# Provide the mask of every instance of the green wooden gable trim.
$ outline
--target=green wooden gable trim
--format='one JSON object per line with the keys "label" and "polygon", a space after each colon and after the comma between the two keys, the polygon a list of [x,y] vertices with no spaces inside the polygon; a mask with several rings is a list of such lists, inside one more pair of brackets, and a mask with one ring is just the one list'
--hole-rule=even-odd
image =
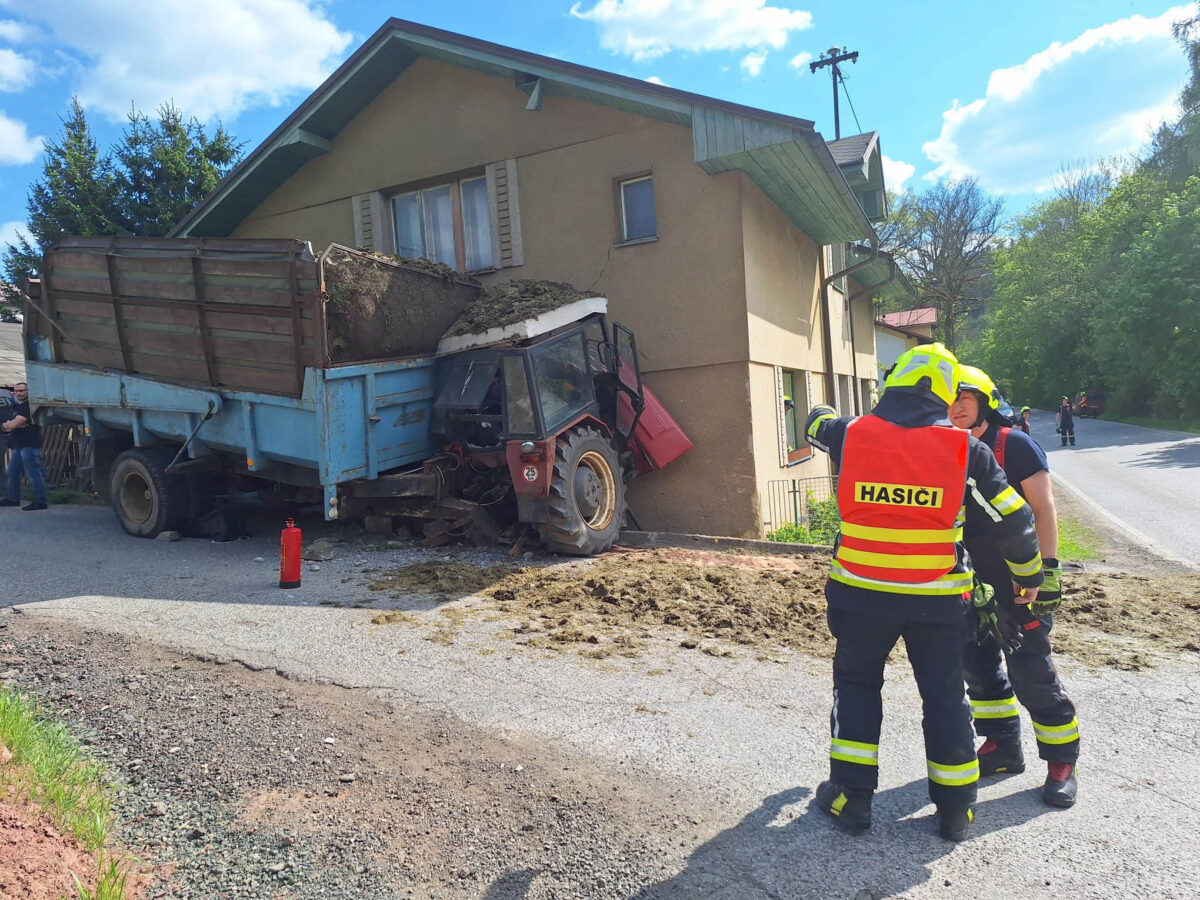
{"label": "green wooden gable trim", "polygon": [[337,134],[421,55],[505,79],[529,96],[526,110],[539,111],[548,96],[564,96],[693,129],[695,160],[709,174],[741,170],[800,228],[820,244],[857,240],[874,241],[874,232],[855,195],[812,122],[726,102],[513,49],[393,18],[361,47],[171,232],[176,236],[225,236],[232,232],[243,219],[310,159],[329,151]]}

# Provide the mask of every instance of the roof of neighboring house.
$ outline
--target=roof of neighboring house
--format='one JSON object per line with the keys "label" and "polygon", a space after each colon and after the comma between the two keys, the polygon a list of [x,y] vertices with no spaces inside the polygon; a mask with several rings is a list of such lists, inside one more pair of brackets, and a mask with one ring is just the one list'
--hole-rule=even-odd
{"label": "roof of neighboring house", "polygon": [[937,307],[925,307],[884,314],[879,317],[880,322],[889,326],[903,328],[924,325],[935,325],[937,321]]}
{"label": "roof of neighboring house", "polygon": [[869,132],[840,139],[829,143],[830,150],[835,160],[839,166],[847,166],[862,163],[870,154],[871,149],[878,144],[878,132]]}
{"label": "roof of neighboring house", "polygon": [[873,221],[880,221],[888,215],[879,135],[876,131],[839,139],[829,144],[830,150],[841,172],[860,200],[869,218]]}
{"label": "roof of neighboring house", "polygon": [[171,231],[172,236],[226,236],[265,199],[311,158],[330,152],[333,138],[418,57],[427,57],[504,78],[529,97],[526,110],[539,111],[546,97],[565,96],[688,127],[692,130],[695,162],[711,174],[740,169],[803,231],[819,244],[876,239],[860,197],[811,121],[731,103],[393,18],[375,33]]}

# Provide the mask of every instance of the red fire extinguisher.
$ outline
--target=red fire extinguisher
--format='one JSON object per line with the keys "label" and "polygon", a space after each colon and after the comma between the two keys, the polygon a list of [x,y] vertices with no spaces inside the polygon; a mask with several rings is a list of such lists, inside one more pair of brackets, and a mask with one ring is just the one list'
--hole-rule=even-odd
{"label": "red fire extinguisher", "polygon": [[285,526],[281,532],[280,577],[279,588],[298,588],[301,584],[301,562],[302,534],[301,529],[295,526],[293,519],[287,518]]}

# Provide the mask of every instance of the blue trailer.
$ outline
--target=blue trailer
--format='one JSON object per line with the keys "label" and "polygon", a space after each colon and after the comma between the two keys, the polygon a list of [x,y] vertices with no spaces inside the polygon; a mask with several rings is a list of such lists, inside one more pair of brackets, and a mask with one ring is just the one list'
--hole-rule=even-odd
{"label": "blue trailer", "polygon": [[[254,489],[270,504],[321,504],[327,520],[369,515],[426,517],[433,538],[455,531],[493,538],[508,522],[532,525],[551,548],[568,553],[595,553],[610,546],[625,518],[625,482],[675,460],[691,443],[641,381],[631,332],[606,320],[602,300],[571,313],[557,309],[549,333],[507,332],[480,342],[459,335],[437,352],[442,333],[479,294],[479,288],[456,276],[422,270],[334,245],[318,257],[300,240],[71,238],[47,250],[40,282],[32,284],[25,325],[29,392],[42,420],[80,422],[92,446],[94,488],[109,500],[127,532],[150,537],[212,519],[219,498]],[[354,293],[365,283],[376,293],[365,299]]]}

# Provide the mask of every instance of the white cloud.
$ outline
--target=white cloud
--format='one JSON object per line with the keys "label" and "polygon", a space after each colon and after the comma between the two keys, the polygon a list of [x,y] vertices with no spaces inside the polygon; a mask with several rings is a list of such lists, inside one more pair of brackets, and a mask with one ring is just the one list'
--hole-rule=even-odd
{"label": "white cloud", "polygon": [[802,51],[788,61],[788,66],[795,69],[802,74],[809,72],[809,64],[814,58],[811,52]]}
{"label": "white cloud", "polygon": [[657,76],[650,76],[644,79],[647,82],[658,85],[662,86],[666,85],[665,81],[661,78]]}
{"label": "white cloud", "polygon": [[1130,153],[1145,143],[1158,123],[1175,114],[1175,97],[1186,75],[1186,60],[1171,36],[1171,24],[1195,13],[1190,6],[1177,6],[1152,19],[1137,15],[1094,28],[1065,43],[1056,42],[1020,64],[991,72],[984,96],[963,104],[957,100],[944,112],[940,136],[922,145],[925,156],[937,165],[926,179],[977,177],[985,188],[1000,193],[1021,193],[1051,188],[1063,159],[1102,158]]}
{"label": "white cloud", "polygon": [[8,48],[0,48],[0,91],[9,92],[21,91],[32,82],[34,67],[33,61]]}
{"label": "white cloud", "polygon": [[[97,109],[119,120],[134,106],[149,113],[164,102],[174,102],[185,114],[205,121],[217,116],[232,117],[245,108],[260,104],[280,105],[298,91],[310,91],[328,75],[351,40],[351,34],[339,31],[326,17],[326,9],[316,0],[208,0],[200,5],[192,0],[124,0],[116,4],[99,0],[42,0],[28,6],[21,0],[21,15],[44,26],[78,67],[74,89],[86,107]],[[11,6],[18,0],[0,0],[1,4]]]}
{"label": "white cloud", "polygon": [[740,65],[744,73],[749,77],[757,77],[761,72],[766,60],[767,56],[766,52],[753,52],[744,57],[741,61]]}
{"label": "white cloud", "polygon": [[27,224],[23,221],[12,221],[0,224],[0,250],[11,244],[17,243],[19,233],[28,236],[28,229]]}
{"label": "white cloud", "polygon": [[627,55],[638,61],[657,59],[675,50],[696,52],[772,48],[778,50],[784,46],[792,32],[812,27],[812,15],[808,12],[767,5],[767,0],[595,0],[594,6],[585,10],[581,1],[571,6],[570,15],[597,23],[602,46],[613,53]]}
{"label": "white cloud", "polygon": [[894,191],[900,191],[905,181],[915,174],[915,166],[904,161],[891,159],[886,155],[882,155],[882,162],[885,184],[888,189]]}
{"label": "white cloud", "polygon": [[11,20],[0,20],[0,40],[10,43],[17,43],[27,39],[31,36],[31,29],[18,22]]}
{"label": "white cloud", "polygon": [[22,165],[32,162],[42,151],[44,138],[40,136],[30,138],[25,123],[8,117],[0,111],[0,165]]}

